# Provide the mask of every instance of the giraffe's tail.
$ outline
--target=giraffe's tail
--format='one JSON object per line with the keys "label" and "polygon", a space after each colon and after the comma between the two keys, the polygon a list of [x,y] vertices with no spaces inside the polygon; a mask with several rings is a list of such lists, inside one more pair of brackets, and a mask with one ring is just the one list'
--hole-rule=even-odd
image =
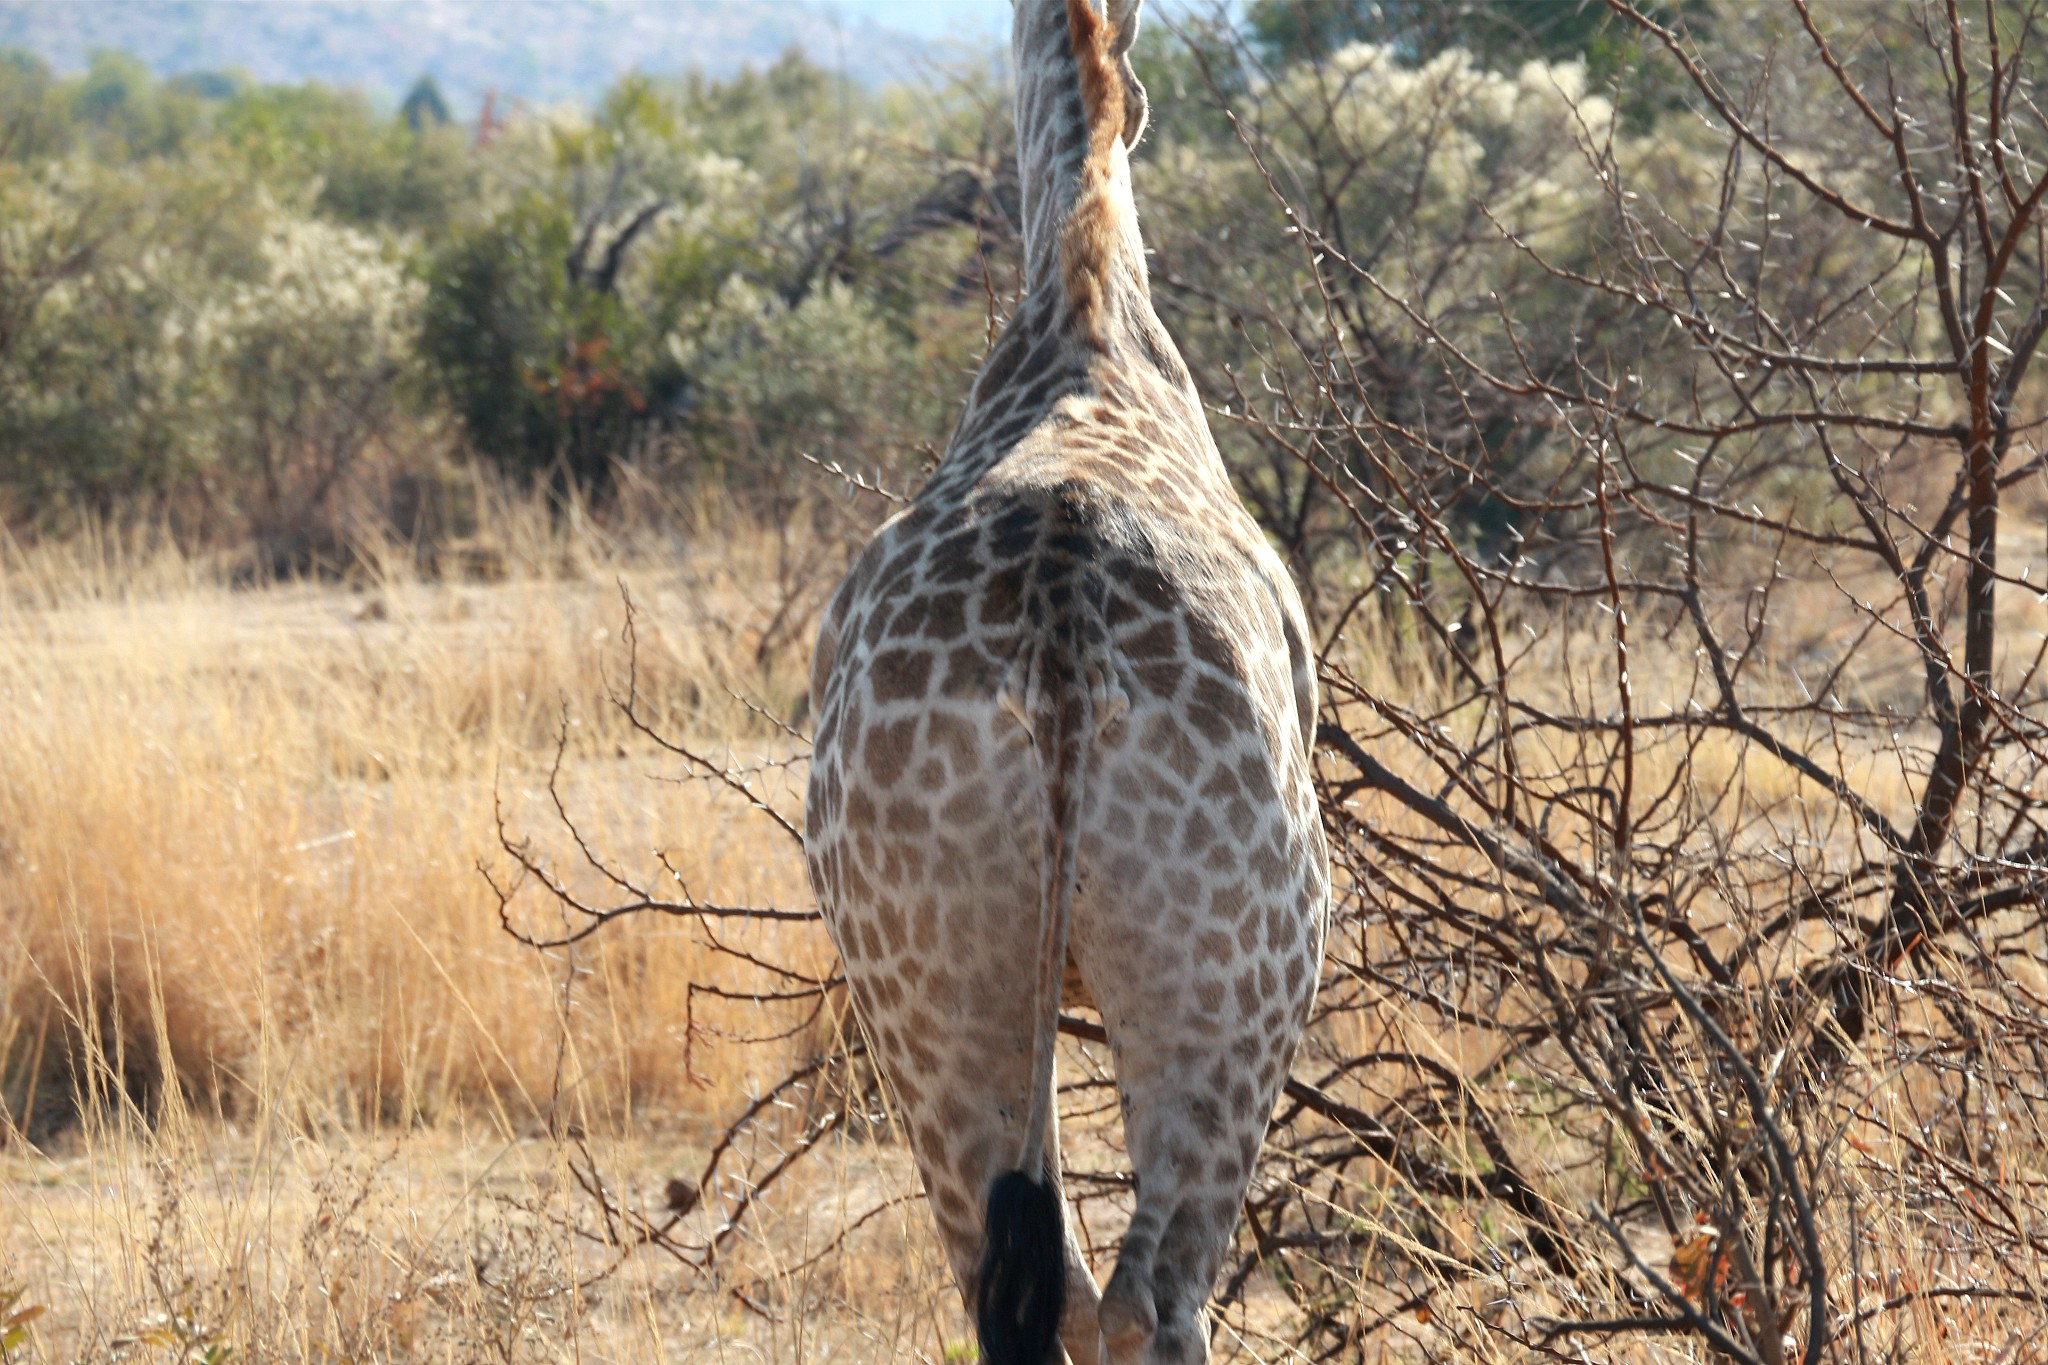
{"label": "giraffe's tail", "polygon": [[977,1325],[985,1365],[1044,1365],[1053,1357],[1065,1294],[1064,1228],[1057,1185],[1050,1179],[1035,1179],[1019,1169],[1001,1175],[991,1189],[987,1206],[985,1246],[977,1293]]}
{"label": "giraffe's tail", "polygon": [[1096,683],[1081,660],[1082,651],[1061,630],[1039,647],[1022,703],[1046,782],[1047,802],[1040,902],[1041,935],[1037,963],[1032,1088],[1018,1166],[1000,1177],[991,1188],[986,1213],[986,1239],[977,1288],[977,1324],[984,1361],[991,1365],[1042,1365],[1054,1357],[1066,1286],[1065,1237],[1057,1171],[1058,1153],[1046,1145],[1053,1125],[1054,1059],[1072,903],[1077,883],[1085,773],[1096,729]]}

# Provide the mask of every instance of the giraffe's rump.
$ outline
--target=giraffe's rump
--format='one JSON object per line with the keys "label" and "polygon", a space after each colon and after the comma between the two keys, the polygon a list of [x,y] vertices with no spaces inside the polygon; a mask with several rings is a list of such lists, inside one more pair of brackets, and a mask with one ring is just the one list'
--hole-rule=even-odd
{"label": "giraffe's rump", "polygon": [[[836,606],[822,674],[807,839],[815,882],[876,1055],[895,1087],[939,1223],[963,1286],[1026,1263],[984,1264],[994,1188],[1014,1174],[1058,1191],[1050,1043],[1070,956],[1101,1012],[1132,1107],[1134,1158],[1183,1141],[1225,1146],[1230,1173],[1196,1186],[1229,1185],[1249,1164],[1313,989],[1325,885],[1298,683],[1307,673],[1299,636],[1280,618],[1254,552],[1230,542],[1165,554],[1156,513],[1096,490],[1083,497],[1043,459],[1029,478],[986,480],[982,494],[951,512],[906,516],[876,539]],[[1042,1256],[999,1297],[1006,1303],[1046,1303],[1018,1287],[1047,1273]]]}

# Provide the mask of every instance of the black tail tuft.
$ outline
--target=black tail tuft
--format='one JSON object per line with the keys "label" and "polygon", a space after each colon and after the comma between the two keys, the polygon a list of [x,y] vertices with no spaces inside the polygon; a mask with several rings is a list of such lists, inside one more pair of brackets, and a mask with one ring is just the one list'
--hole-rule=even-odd
{"label": "black tail tuft", "polygon": [[1021,1171],[1010,1171],[996,1180],[988,1198],[985,1248],[979,1276],[977,1319],[983,1365],[1045,1365],[1055,1357],[1058,1328],[1063,1308],[1066,1270],[1062,1216],[1059,1198],[1051,1183],[1034,1180]]}

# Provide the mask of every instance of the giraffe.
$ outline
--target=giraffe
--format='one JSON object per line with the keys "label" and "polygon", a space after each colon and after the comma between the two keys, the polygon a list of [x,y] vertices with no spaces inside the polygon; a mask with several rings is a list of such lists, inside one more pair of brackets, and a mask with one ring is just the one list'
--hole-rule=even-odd
{"label": "giraffe", "polygon": [[[1186,365],[1152,309],[1127,160],[1149,109],[1128,61],[1140,0],[1014,0],[1013,46],[1027,292],[981,368],[943,460],[911,503],[878,530],[827,607],[812,667],[814,745],[804,831],[810,874],[874,1056],[892,1086],[946,1254],[991,1364],[1162,1364],[1207,1360],[1206,1304],[1315,989],[1328,909],[1328,865],[1310,774],[1316,684],[1298,592],[1232,489]],[[1135,1189],[1134,1211],[1109,1282],[1097,1289],[1062,1200],[1053,1068],[1059,1007],[1081,994],[1099,1009],[1109,1041]]]}

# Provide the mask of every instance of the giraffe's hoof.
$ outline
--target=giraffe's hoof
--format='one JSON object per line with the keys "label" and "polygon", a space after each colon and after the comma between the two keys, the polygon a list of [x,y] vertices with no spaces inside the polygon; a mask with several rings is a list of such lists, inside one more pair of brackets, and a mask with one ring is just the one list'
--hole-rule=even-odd
{"label": "giraffe's hoof", "polygon": [[1120,1362],[1137,1359],[1157,1329],[1157,1314],[1153,1306],[1140,1298],[1118,1293],[1113,1287],[1102,1301],[1098,1311],[1098,1326],[1110,1362]]}

